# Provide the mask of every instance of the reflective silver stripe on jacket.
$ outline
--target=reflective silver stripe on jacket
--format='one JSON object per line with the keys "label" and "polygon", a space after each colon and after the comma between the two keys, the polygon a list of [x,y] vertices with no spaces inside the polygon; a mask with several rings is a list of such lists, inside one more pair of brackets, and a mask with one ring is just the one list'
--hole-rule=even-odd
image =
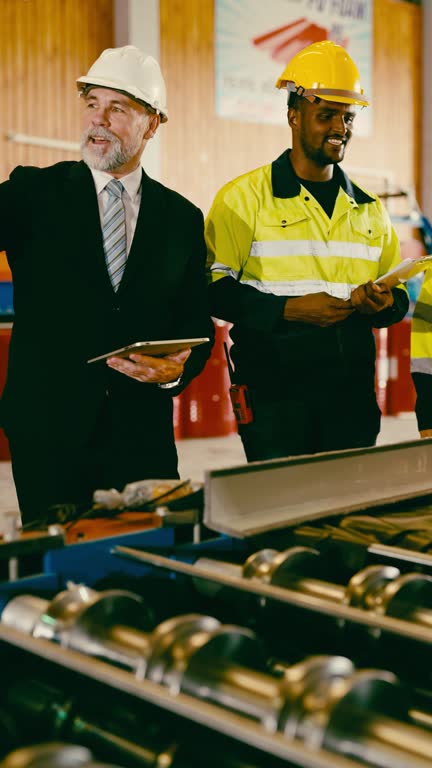
{"label": "reflective silver stripe on jacket", "polygon": [[432,358],[411,358],[411,373],[420,373],[432,375]]}
{"label": "reflective silver stripe on jacket", "polygon": [[269,293],[280,296],[303,296],[312,293],[316,293],[324,291],[334,297],[345,299],[349,299],[351,292],[358,286],[354,284],[337,283],[321,280],[275,281],[268,281],[262,282],[255,280],[242,280],[241,284],[249,285],[264,293]]}
{"label": "reflective silver stripe on jacket", "polygon": [[[348,299],[352,291],[356,288],[358,284],[344,283],[335,283],[323,280],[274,281],[245,280],[241,279],[242,284],[249,285],[263,293],[268,293],[280,296],[302,296],[312,293],[325,292],[332,296],[344,299]],[[240,273],[222,264],[215,262],[211,268],[211,272],[223,274],[224,277],[229,276],[238,281]]]}
{"label": "reflective silver stripe on jacket", "polygon": [[212,272],[221,273],[225,276],[230,276],[237,280],[240,273],[236,271],[224,264],[216,262],[214,262],[209,270]]}
{"label": "reflective silver stripe on jacket", "polygon": [[379,262],[382,251],[381,247],[371,246],[366,244],[332,240],[327,243],[320,240],[262,240],[260,241],[253,241],[250,250],[250,256],[267,257],[292,257],[313,256],[321,258],[336,257],[341,257],[351,259],[360,259],[375,262]]}

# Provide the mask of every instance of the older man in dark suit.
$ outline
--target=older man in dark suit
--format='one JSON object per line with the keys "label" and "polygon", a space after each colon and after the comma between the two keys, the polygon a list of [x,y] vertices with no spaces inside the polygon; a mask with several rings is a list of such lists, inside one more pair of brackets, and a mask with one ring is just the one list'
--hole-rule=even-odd
{"label": "older man in dark suit", "polygon": [[[6,385],[2,399],[1,419],[10,443],[14,478],[24,523],[45,518],[49,505],[66,503],[89,505],[95,487],[123,487],[126,483],[146,478],[178,478],[172,419],[172,398],[202,369],[210,353],[213,329],[206,302],[205,253],[202,212],[186,199],[147,176],[139,164],[146,143],[167,119],[165,85],[157,61],[132,46],[105,50],[86,75],[77,80],[83,103],[82,162],[62,162],[48,168],[18,167],[0,187],[0,249],[6,249],[14,280],[15,315]],[[87,364],[89,359],[139,340],[210,337],[210,343],[160,358],[132,354],[127,360],[113,357],[106,362]]]}

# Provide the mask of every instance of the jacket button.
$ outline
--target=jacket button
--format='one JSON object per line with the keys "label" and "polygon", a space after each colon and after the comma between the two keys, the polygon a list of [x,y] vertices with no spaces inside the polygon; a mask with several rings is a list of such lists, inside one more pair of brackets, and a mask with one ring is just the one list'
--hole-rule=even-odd
{"label": "jacket button", "polygon": [[310,199],[309,196],[305,196],[304,200],[307,201],[311,200]]}

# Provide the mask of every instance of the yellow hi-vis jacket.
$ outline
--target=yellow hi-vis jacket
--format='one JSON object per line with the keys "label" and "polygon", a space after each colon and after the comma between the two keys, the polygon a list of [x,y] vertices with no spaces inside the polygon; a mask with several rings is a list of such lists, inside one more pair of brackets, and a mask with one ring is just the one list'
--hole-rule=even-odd
{"label": "yellow hi-vis jacket", "polygon": [[412,319],[411,332],[411,373],[422,373],[432,375],[432,269],[426,269],[422,285],[416,302]]}
{"label": "yellow hi-vis jacket", "polygon": [[[334,370],[350,371],[373,382],[375,359],[375,347],[371,327],[385,327],[399,321],[408,310],[408,297],[404,287],[393,288],[394,306],[373,315],[363,315],[354,311],[346,320],[325,328],[305,323],[292,323],[282,320],[286,299],[323,291],[335,297],[349,299],[352,290],[359,285],[383,275],[400,261],[400,247],[388,215],[380,200],[354,185],[336,164],[334,171],[339,190],[331,219],[295,175],[289,159],[289,152],[284,152],[277,160],[233,180],[221,189],[215,199],[206,221],[207,262],[211,314],[234,324],[230,333],[234,343],[232,352],[237,371],[245,383],[263,385],[272,377],[287,379],[320,361]],[[260,364],[257,360],[257,343],[264,354]]]}
{"label": "yellow hi-vis jacket", "polygon": [[298,193],[288,197],[280,196],[273,189],[271,164],[257,169],[230,182],[219,191],[208,216],[206,226],[208,253],[208,267],[212,283],[227,275],[262,292],[288,297],[299,296],[324,291],[335,297],[348,299],[354,288],[385,273],[400,261],[399,243],[388,216],[380,200],[357,187],[335,166],[341,178],[341,185],[331,220],[305,187],[300,186]]}
{"label": "yellow hi-vis jacket", "polygon": [[425,271],[423,282],[414,309],[411,326],[411,372],[417,396],[415,406],[418,427],[420,431],[432,429],[432,268]]}

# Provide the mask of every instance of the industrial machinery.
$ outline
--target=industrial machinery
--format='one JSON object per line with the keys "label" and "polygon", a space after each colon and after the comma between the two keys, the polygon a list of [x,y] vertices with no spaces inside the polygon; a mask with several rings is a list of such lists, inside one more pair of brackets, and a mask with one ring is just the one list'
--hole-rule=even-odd
{"label": "industrial machinery", "polygon": [[[0,583],[0,659],[2,663],[2,696],[0,703],[0,768],[107,764],[169,768],[278,768],[284,766],[303,768],[425,768],[432,764],[432,553],[432,440],[266,462],[207,473],[203,525],[198,537],[196,516],[191,515],[190,538],[186,539],[183,509],[180,541],[175,525],[65,546],[53,532],[53,547],[45,536],[44,572]],[[65,760],[70,746],[84,750],[81,764]],[[32,762],[38,749],[48,749],[49,762]],[[13,751],[24,751],[26,761],[11,763]],[[6,557],[19,557],[20,542],[16,542]]]}
{"label": "industrial machinery", "polygon": [[6,757],[0,764],[2,768],[115,768],[115,766],[111,766],[94,761],[90,751],[83,747],[77,745],[60,743],[48,743],[44,744],[31,746],[15,750]]}

